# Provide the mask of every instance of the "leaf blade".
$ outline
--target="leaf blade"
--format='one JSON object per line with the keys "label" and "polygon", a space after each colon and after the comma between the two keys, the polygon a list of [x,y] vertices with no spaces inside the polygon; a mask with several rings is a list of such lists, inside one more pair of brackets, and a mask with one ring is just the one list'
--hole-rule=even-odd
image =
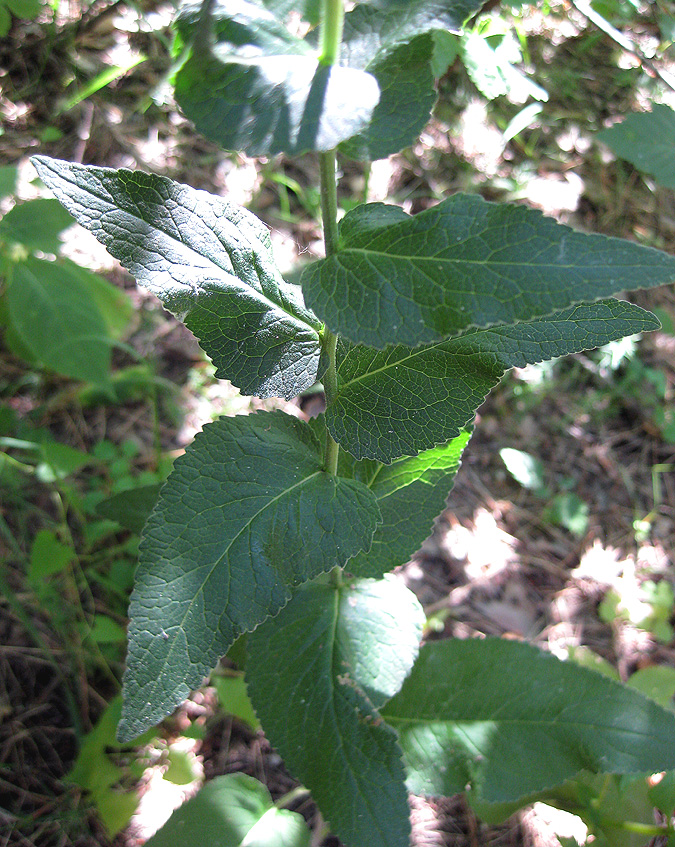
{"label": "leaf blade", "polygon": [[245,393],[261,397],[278,396],[290,398],[315,383],[319,370],[319,321],[305,306],[299,289],[284,282],[274,263],[268,231],[254,215],[226,200],[155,175],[73,164],[40,156],[31,159],[42,179],[79,223],[91,231],[137,280],[155,294],[166,308],[180,317],[196,335],[217,368],[217,376],[229,379]]}
{"label": "leaf blade", "polygon": [[669,282],[675,277],[675,259],[654,249],[601,235],[576,232],[524,206],[488,203],[476,195],[455,195],[432,208],[406,220],[381,204],[368,204],[349,212],[341,222],[339,252],[306,268],[301,279],[309,304],[333,331],[355,342],[381,349],[394,342],[412,347],[454,336],[470,328],[503,325],[545,317],[576,303],[597,301],[625,290],[651,287]]}
{"label": "leaf blade", "polygon": [[543,319],[471,331],[435,344],[412,348],[397,346],[380,351],[359,346],[343,348],[338,365],[338,390],[334,401],[327,411],[326,424],[334,439],[358,459],[371,458],[388,464],[400,455],[413,455],[456,437],[464,426],[471,421],[488,392],[498,383],[506,370],[602,345],[615,338],[657,328],[659,324],[653,315],[630,303],[609,300],[591,304],[582,304]]}
{"label": "leaf blade", "polygon": [[246,417],[224,418],[205,427],[175,466],[144,529],[139,551],[139,564],[130,607],[129,654],[124,681],[125,701],[119,736],[128,740],[166,715],[197,686],[240,635],[284,607],[296,585],[344,563],[358,551],[368,547],[380,515],[374,495],[358,482],[329,476],[323,472],[320,448],[308,425],[281,413],[261,413]]}
{"label": "leaf blade", "polygon": [[397,729],[408,763],[409,787],[416,792],[447,795],[463,791],[468,783],[480,802],[507,803],[562,784],[583,770],[599,773],[658,772],[675,764],[675,720],[672,715],[640,695],[593,671],[563,662],[524,643],[490,638],[433,642],[423,647],[413,672],[398,695],[383,709],[384,718]]}
{"label": "leaf blade", "polygon": [[407,847],[409,835],[408,811],[399,753],[394,735],[381,724],[376,709],[398,689],[416,658],[424,618],[416,599],[397,581],[389,579],[381,581],[359,580],[341,588],[316,584],[299,591],[279,616],[258,628],[248,640],[247,676],[250,696],[271,742],[289,766],[310,789],[322,812],[340,837],[354,847]]}

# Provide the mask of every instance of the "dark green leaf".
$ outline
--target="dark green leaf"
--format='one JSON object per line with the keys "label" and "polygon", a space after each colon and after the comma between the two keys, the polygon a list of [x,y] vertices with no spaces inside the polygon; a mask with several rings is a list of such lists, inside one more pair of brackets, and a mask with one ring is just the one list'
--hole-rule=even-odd
{"label": "dark green leaf", "polygon": [[675,188],[675,110],[664,104],[653,104],[651,112],[630,114],[624,121],[600,132],[597,138],[609,146],[616,155],[629,161],[638,169],[654,176],[659,183],[668,188]]}
{"label": "dark green leaf", "polygon": [[8,310],[12,326],[22,343],[42,366],[65,376],[103,385],[108,382],[112,341],[102,317],[91,301],[88,287],[77,274],[72,274],[70,265],[30,258],[14,265],[13,278],[7,293]]}
{"label": "dark green leaf", "polygon": [[330,476],[322,471],[323,455],[309,425],[279,412],[221,419],[205,428],[177,462],[145,527],[141,542],[136,584],[130,607],[130,647],[125,678],[125,703],[119,736],[128,740],[166,715],[195,689],[241,633],[249,631],[286,604],[293,588],[327,570],[344,565],[351,556],[368,547],[380,516],[375,496],[360,482]]}
{"label": "dark green leaf", "polygon": [[317,380],[320,350],[318,331],[321,323],[305,308],[299,288],[284,283],[274,262],[268,230],[255,216],[223,199],[155,175],[72,164],[43,157],[32,158],[41,177],[67,209],[106,246],[139,281],[157,295],[165,307],[183,319],[216,365],[218,377],[227,378],[248,395],[293,397]]}
{"label": "dark green leaf", "polygon": [[62,245],[60,237],[61,232],[73,224],[72,218],[56,200],[39,198],[15,205],[0,221],[0,240],[7,240],[20,243],[32,250],[40,250],[47,253],[58,253]]}
{"label": "dark green leaf", "polygon": [[218,0],[211,9],[210,23],[216,43],[211,49],[205,48],[201,25],[201,4],[190,4],[180,14],[177,25],[185,42],[194,39],[192,55],[176,74],[176,101],[201,134],[225,148],[241,150],[253,156],[267,156],[279,153],[296,154],[312,150],[327,151],[354,135],[366,126],[379,99],[379,88],[373,76],[359,69],[322,66],[308,44],[289,33],[273,13],[247,0]]}
{"label": "dark green leaf", "polygon": [[251,699],[271,743],[276,747],[291,771],[310,789],[323,814],[339,837],[352,847],[407,847],[409,840],[408,808],[400,755],[394,734],[382,722],[376,710],[399,689],[417,655],[423,622],[423,613],[414,596],[399,581],[389,579],[380,581],[364,580],[340,586],[314,585],[300,591],[277,617],[261,626],[248,639],[249,658],[246,671]]}
{"label": "dark green leaf", "polygon": [[346,14],[340,61],[343,65],[371,73],[377,81],[381,92],[379,102],[364,130],[340,146],[341,151],[352,158],[373,160],[387,157],[411,145],[428,121],[436,98],[433,82],[432,63],[434,44],[432,33],[440,31],[459,32],[463,21],[482,6],[482,0],[463,0],[432,2],[425,0],[408,0],[404,3],[360,4]]}
{"label": "dark green leaf", "polygon": [[333,437],[356,458],[374,458],[387,463],[402,455],[412,455],[456,437],[464,426],[471,421],[486,395],[500,380],[505,370],[602,345],[623,336],[658,328],[658,322],[652,314],[624,301],[610,300],[592,304],[582,304],[544,319],[489,329],[473,330],[437,344],[415,348],[393,347],[380,351],[360,346],[344,348],[338,365],[338,392],[327,411],[326,423]]}
{"label": "dark green leaf", "polygon": [[481,802],[507,803],[566,782],[582,770],[594,773],[651,773],[675,767],[675,717],[641,695],[583,667],[561,661],[526,644],[490,638],[483,640],[447,640],[426,645],[401,692],[382,711],[388,722],[397,729],[407,762],[409,788],[416,793],[450,795],[464,790],[468,783]]}
{"label": "dark green leaf", "polygon": [[411,458],[403,458],[388,466],[369,459],[357,462],[345,451],[341,451],[341,473],[353,476],[368,486],[376,497],[383,521],[374,534],[370,551],[358,554],[348,562],[347,569],[359,577],[377,577],[408,561],[431,531],[433,520],[443,511],[459,467],[461,454],[471,435],[467,430],[447,444],[431,449]]}
{"label": "dark green leaf", "polygon": [[218,777],[206,783],[197,794],[176,810],[165,825],[146,842],[147,847],[182,847],[192,838],[209,847],[293,847],[310,847],[310,833],[300,814],[276,808],[268,791],[264,785],[246,774],[238,773]]}
{"label": "dark green leaf", "polygon": [[116,494],[98,504],[96,508],[97,513],[104,517],[117,521],[120,525],[136,534],[140,533],[157,501],[161,486],[158,484],[142,486]]}
{"label": "dark green leaf", "polygon": [[394,342],[412,347],[456,335],[469,328],[513,323],[544,317],[573,304],[598,300],[628,289],[654,287],[675,279],[675,258],[648,247],[600,235],[576,232],[524,206],[489,203],[474,195],[455,195],[429,210],[402,221],[401,212],[376,203],[359,207],[346,215],[341,224],[339,253],[307,267],[301,278],[309,303],[334,331],[356,342],[380,349]]}

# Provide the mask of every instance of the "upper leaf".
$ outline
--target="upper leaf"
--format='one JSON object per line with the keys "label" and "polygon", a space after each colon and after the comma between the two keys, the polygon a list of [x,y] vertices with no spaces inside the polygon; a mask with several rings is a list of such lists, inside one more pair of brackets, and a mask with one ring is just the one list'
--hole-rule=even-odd
{"label": "upper leaf", "polygon": [[412,458],[405,457],[388,466],[369,459],[358,462],[343,450],[340,455],[340,473],[346,476],[352,476],[367,485],[375,496],[382,516],[382,522],[375,531],[370,550],[366,553],[359,553],[348,562],[348,570],[359,577],[377,577],[408,561],[431,531],[434,519],[443,511],[460,465],[460,458],[471,434],[466,431],[448,443],[424,452]]}
{"label": "upper leaf", "polygon": [[109,252],[193,331],[216,366],[218,377],[228,379],[245,393],[261,397],[280,396],[291,398],[312,385],[318,377],[320,351],[318,319],[305,307],[299,288],[284,282],[274,262],[268,230],[256,216],[226,200],[155,175],[73,164],[41,156],[32,158],[39,175],[78,222],[93,233]]}
{"label": "upper leaf", "polygon": [[582,304],[542,319],[489,329],[473,330],[439,343],[415,348],[398,346],[379,351],[361,346],[342,346],[338,367],[338,390],[326,413],[326,424],[334,439],[357,458],[374,458],[387,463],[402,455],[412,455],[455,437],[472,418],[487,394],[499,381],[506,370],[599,346],[625,336],[658,328],[659,322],[653,315],[632,304],[622,301],[610,300],[592,304]]}
{"label": "upper leaf", "polygon": [[311,150],[328,151],[366,127],[379,98],[379,87],[373,75],[358,69],[326,66],[319,63],[317,53],[304,41],[292,35],[272,12],[248,0],[217,0],[210,11],[209,23],[216,43],[211,47],[205,44],[201,17],[204,4],[188,3],[177,18],[177,27],[185,41],[194,40],[191,56],[176,74],[176,99],[184,113],[207,138],[228,149],[242,150],[254,157],[281,153],[296,154]]}
{"label": "upper leaf", "polygon": [[217,777],[206,783],[195,796],[188,800],[174,812],[164,826],[146,842],[147,847],[184,847],[187,836],[199,838],[199,842],[210,847],[310,847],[311,836],[303,818],[297,813],[277,808],[274,804],[267,788],[257,780],[243,773],[235,773]]}
{"label": "upper leaf", "polygon": [[128,740],[166,715],[198,686],[239,635],[250,630],[285,605],[294,587],[336,566],[343,566],[350,557],[369,546],[380,515],[374,495],[360,482],[331,476],[323,472],[321,448],[308,425],[282,413],[262,413],[252,416],[221,419],[207,426],[176,464],[145,527],[142,538],[135,587],[130,606],[129,652],[125,681],[125,702],[119,736]]}
{"label": "upper leaf", "polygon": [[636,692],[590,670],[561,661],[526,644],[492,638],[433,642],[423,647],[415,667],[400,693],[384,708],[383,715],[397,729],[406,760],[410,791],[435,795],[450,795],[463,791],[468,783],[481,801],[507,803],[562,784],[583,770],[595,773],[652,773],[675,767],[675,717]]}
{"label": "upper leaf", "polygon": [[345,15],[341,64],[366,71],[374,76],[380,88],[380,99],[366,127],[357,135],[340,146],[341,151],[352,158],[374,160],[386,157],[411,145],[429,120],[436,95],[432,70],[433,41],[431,35],[435,31],[459,32],[464,21],[481,7],[485,0],[406,0],[406,2],[385,2],[358,5]]}
{"label": "upper leaf", "polygon": [[277,617],[262,625],[248,639],[247,677],[250,695],[266,734],[293,773],[307,786],[333,829],[351,847],[408,847],[410,831],[404,773],[394,733],[382,723],[376,710],[399,689],[417,656],[424,617],[416,598],[396,579],[380,581],[363,580],[337,587],[315,584],[299,591]]}
{"label": "upper leaf", "polygon": [[599,300],[623,290],[653,287],[675,279],[675,258],[654,249],[606,236],[576,232],[524,206],[488,203],[476,195],[454,195],[431,209],[403,220],[401,210],[377,204],[362,205],[346,215],[341,224],[338,253],[307,267],[301,278],[308,302],[333,331],[354,341],[378,348],[394,343],[414,346],[459,334],[469,328],[513,323],[544,317],[575,303]]}
{"label": "upper leaf", "polygon": [[629,161],[642,171],[653,175],[660,184],[668,188],[675,188],[675,110],[664,104],[654,104],[651,112],[629,114],[625,120],[599,133],[597,138],[604,142],[619,156]]}
{"label": "upper leaf", "polygon": [[49,253],[58,253],[62,245],[60,234],[68,227],[72,225],[72,219],[56,200],[50,199],[38,198],[33,200],[17,204],[0,219],[0,240],[9,240],[18,242],[33,250],[39,250]]}

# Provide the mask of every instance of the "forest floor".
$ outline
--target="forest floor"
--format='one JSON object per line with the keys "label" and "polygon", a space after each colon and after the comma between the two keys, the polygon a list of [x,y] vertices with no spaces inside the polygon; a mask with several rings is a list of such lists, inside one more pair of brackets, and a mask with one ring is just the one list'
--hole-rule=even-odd
{"label": "forest floor", "polygon": [[[675,667],[675,645],[631,618],[631,609],[645,600],[647,583],[675,583],[675,424],[669,432],[662,421],[675,396],[675,295],[670,288],[637,297],[638,304],[658,310],[665,328],[639,340],[617,367],[610,351],[594,351],[510,374],[485,402],[445,512],[420,551],[399,572],[426,608],[434,636],[489,634],[526,639],[566,658],[572,651],[608,661],[624,680],[636,669],[661,664]],[[636,239],[675,253],[675,202],[672,195],[615,158],[593,136],[629,111],[672,97],[634,59],[567,6],[554,6],[549,16],[532,12],[518,21],[530,53],[529,74],[550,94],[539,121],[504,145],[502,129],[522,106],[504,97],[487,102],[457,61],[439,84],[440,100],[433,121],[413,149],[373,166],[366,186],[363,166],[341,161],[340,197],[345,204],[354,195],[400,203],[412,214],[459,190],[477,191],[487,198],[525,202],[577,228]],[[93,4],[84,15],[75,2],[60,5],[56,26],[18,20],[0,46],[1,112],[0,165],[18,165],[22,198],[37,195],[28,158],[36,152],[85,163],[150,170],[228,197],[266,220],[282,267],[321,252],[314,156],[258,162],[219,150],[195,134],[159,90],[171,62],[167,47],[170,10],[162,5]],[[116,690],[114,684],[84,660],[75,686],[68,665],[71,649],[25,585],[23,569],[35,535],[58,511],[52,488],[34,479],[10,495],[0,474],[0,513],[7,533],[0,535],[0,558],[13,599],[0,602],[0,844],[15,847],[136,847],[191,787],[161,779],[167,765],[125,771],[126,788],[140,784],[141,804],[131,824],[110,840],[80,790],[65,779],[78,753],[67,689],[73,691],[83,728],[91,728]],[[203,423],[219,414],[245,413],[259,406],[216,380],[189,333],[142,291],[91,239],[78,230],[66,241],[65,252],[82,265],[101,272],[131,296],[137,313],[126,343],[153,362],[160,396],[134,395],[125,403],[85,405],[62,377],[36,373],[0,343],[0,399],[4,407],[78,450],[90,451],[102,442],[136,445],[128,464],[134,473],[157,465],[157,450],[177,456]],[[276,798],[296,786],[262,735],[220,709],[213,687],[200,690],[163,729],[163,744],[184,747],[198,780],[241,770],[263,780]],[[436,802],[411,797],[415,847],[557,846],[548,810],[526,811],[497,828],[481,825],[461,797]],[[148,59],[109,85],[65,109],[66,84],[142,52]],[[649,18],[635,18],[630,36],[643,45],[653,34]],[[320,834],[321,824],[310,801],[295,804]],[[310,415],[321,399],[309,398],[291,413]],[[71,482],[83,491],[95,484],[85,470]],[[611,592],[619,606],[613,615],[602,611]],[[182,734],[191,724],[205,728],[199,738]],[[529,471],[513,471],[529,455]],[[120,352],[115,365],[130,364]],[[109,663],[121,668],[121,654]]]}

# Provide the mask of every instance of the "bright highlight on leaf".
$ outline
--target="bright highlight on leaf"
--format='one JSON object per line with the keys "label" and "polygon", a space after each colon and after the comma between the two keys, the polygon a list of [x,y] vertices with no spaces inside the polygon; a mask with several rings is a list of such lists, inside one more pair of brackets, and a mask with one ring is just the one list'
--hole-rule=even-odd
{"label": "bright highlight on leaf", "polygon": [[114,257],[192,330],[218,369],[217,376],[228,379],[247,394],[263,397],[275,396],[294,397],[318,379],[320,350],[318,332],[321,324],[305,306],[299,288],[284,282],[274,262],[268,230],[253,214],[221,198],[152,174],[79,165],[39,156],[31,159],[42,179],[79,223],[92,232]]}
{"label": "bright highlight on leaf", "polygon": [[523,206],[488,203],[478,196],[458,194],[415,216],[403,219],[401,209],[375,204],[355,208],[341,222],[339,252],[306,268],[301,279],[309,304],[333,331],[355,342],[381,349],[395,343],[412,347],[457,335],[470,328],[503,325],[543,318],[576,303],[596,301],[630,289],[654,287],[675,280],[675,258],[654,249],[600,235],[579,233]]}
{"label": "bright highlight on leaf", "polygon": [[330,815],[330,825],[344,842],[355,847],[408,847],[410,827],[401,756],[394,733],[383,723],[376,710],[399,689],[417,656],[424,618],[417,599],[399,582],[390,578],[381,581],[363,580],[341,586],[315,585],[300,590],[276,618],[259,627],[248,640],[247,675],[251,699],[268,736],[295,776],[309,788],[320,807]]}
{"label": "bright highlight on leaf", "polygon": [[216,847],[310,847],[310,833],[302,816],[297,813],[277,808],[274,804],[267,788],[260,782],[245,774],[239,773],[216,777],[201,788],[198,793],[175,811],[164,826],[145,843],[150,847],[184,847],[188,834],[199,834],[199,843]]}
{"label": "bright highlight on leaf", "polygon": [[344,565],[351,556],[368,549],[380,516],[374,494],[359,481],[330,476],[323,471],[323,455],[309,425],[282,413],[261,413],[251,416],[224,418],[206,426],[176,464],[143,531],[136,582],[130,605],[130,645],[125,682],[124,712],[119,731],[120,739],[131,739],[169,713],[197,687],[239,635],[252,629],[287,603],[294,588],[319,574]]}
{"label": "bright highlight on leaf", "polygon": [[411,792],[448,796],[464,790],[467,783],[480,802],[503,803],[522,800],[540,791],[557,787],[584,770],[593,773],[649,773],[675,767],[675,717],[641,695],[601,675],[571,663],[565,663],[527,644],[490,638],[433,642],[424,647],[402,691],[382,710],[386,720],[398,731],[406,762]]}

